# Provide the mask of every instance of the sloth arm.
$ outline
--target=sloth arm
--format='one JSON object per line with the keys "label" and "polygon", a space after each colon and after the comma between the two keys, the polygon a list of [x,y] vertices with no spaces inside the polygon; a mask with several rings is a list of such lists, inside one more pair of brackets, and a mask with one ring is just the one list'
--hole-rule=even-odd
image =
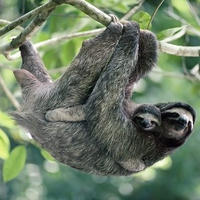
{"label": "sloth arm", "polygon": [[[56,121],[63,121],[70,122],[82,121],[86,119],[86,113],[83,105],[79,105],[77,106],[64,108],[62,107],[47,111],[47,112],[45,116],[46,120],[49,121],[55,122]],[[122,44],[124,41],[125,45],[125,48],[127,45],[127,48],[131,49],[127,57],[129,58],[130,57],[132,58],[128,65],[132,66],[132,60],[136,58],[133,58],[131,57],[134,55],[135,51],[137,52],[138,46],[138,42],[139,36],[138,31],[139,33],[139,28],[136,24],[136,40],[132,38],[135,38],[134,34],[132,32],[131,34],[129,33],[131,36],[131,38],[128,37],[130,36],[125,37],[121,42]],[[116,63],[116,66],[120,65],[120,61],[118,64],[119,59],[120,60],[118,55],[115,55],[114,58],[114,62],[118,62],[113,64],[115,65]],[[114,84],[109,84],[110,91],[109,91],[106,93],[112,93],[111,91]],[[120,52],[121,53],[121,44],[118,48],[117,52],[119,53]],[[121,56],[124,60],[126,57],[126,56],[122,54]],[[132,39],[130,42],[126,43],[127,41],[128,40],[125,38],[131,39]],[[124,90],[124,88],[119,86],[120,90]],[[105,72],[105,70],[103,74],[107,75],[109,73]],[[113,72],[113,69],[110,69],[111,67],[108,69],[112,72]],[[132,50],[131,48],[133,44],[134,48]],[[88,109],[92,112],[93,112],[93,109]],[[136,65],[136,61],[135,60],[134,65]],[[120,94],[123,92],[116,92]],[[115,99],[117,102],[118,97]],[[122,82],[127,82],[127,80],[126,80]],[[88,107],[88,103],[87,101],[87,106],[85,107]],[[135,57],[137,57],[137,55],[136,53]],[[109,71],[110,75],[114,73],[110,73]],[[98,100],[101,101],[101,98]],[[122,81],[118,81],[119,83]],[[130,71],[130,70],[131,69],[127,70]],[[107,72],[107,67],[106,70]],[[92,104],[93,105],[94,101]],[[111,94],[109,96],[111,95],[112,96]]]}

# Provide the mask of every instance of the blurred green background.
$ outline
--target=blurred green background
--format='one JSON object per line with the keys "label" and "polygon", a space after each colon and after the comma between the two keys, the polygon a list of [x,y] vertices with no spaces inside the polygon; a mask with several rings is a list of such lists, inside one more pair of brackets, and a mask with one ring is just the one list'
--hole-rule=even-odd
{"label": "blurred green background", "polygon": [[[162,200],[200,200],[200,136],[199,132],[200,126],[199,120],[200,106],[200,87],[199,80],[189,73],[199,62],[199,58],[184,58],[163,53],[159,53],[159,59],[157,68],[137,84],[133,97],[135,102],[148,102],[153,103],[167,101],[183,101],[193,106],[197,113],[197,118],[194,133],[181,148],[177,150],[174,154],[159,162],[152,167],[138,174],[127,177],[103,177],[85,174],[54,161],[47,160],[43,157],[39,148],[27,138],[27,133],[17,127],[8,121],[4,114],[15,109],[0,86],[0,129],[9,137],[11,150],[20,144],[26,146],[27,152],[27,157],[25,166],[21,173],[14,179],[6,183],[3,182],[2,173],[0,175],[0,199],[3,200]],[[200,13],[200,0],[188,1],[192,8],[190,8],[185,0],[171,1],[166,0],[159,9],[153,21],[151,29],[156,35],[163,30],[176,27],[181,27],[182,25],[193,26],[197,33],[187,31],[185,35],[173,42],[175,44],[189,46],[200,46],[200,41],[199,37],[200,33],[199,21]],[[34,44],[51,38],[81,31],[92,30],[103,26],[71,6],[65,5],[56,9],[42,27],[31,39]],[[43,60],[54,79],[58,78],[74,57],[79,50],[82,42],[87,37],[82,37],[60,42],[54,45],[48,45],[38,49]],[[0,19],[12,21],[14,20],[45,2],[40,0],[20,0],[12,1],[0,0]],[[13,95],[20,101],[21,97],[20,89],[15,80],[12,70],[20,67],[21,63],[20,58],[9,62],[3,55],[0,55],[0,73],[6,85]],[[120,19],[137,1],[135,0],[110,0],[104,1],[102,0],[88,1],[105,12],[116,14]],[[161,1],[156,0],[154,1],[146,0],[139,11],[145,11],[151,15]],[[8,43],[13,36],[19,35],[19,30],[16,29],[1,38],[1,45]],[[6,155],[4,159],[0,159],[0,171],[2,172],[3,165]],[[172,13],[179,17],[178,19],[172,18],[168,13]],[[22,25],[27,26],[28,22]],[[17,167],[13,164],[13,168]]]}

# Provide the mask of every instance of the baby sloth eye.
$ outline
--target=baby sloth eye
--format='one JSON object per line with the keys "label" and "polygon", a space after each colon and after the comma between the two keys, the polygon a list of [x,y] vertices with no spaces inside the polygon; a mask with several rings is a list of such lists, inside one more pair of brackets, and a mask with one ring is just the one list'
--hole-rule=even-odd
{"label": "baby sloth eye", "polygon": [[158,126],[158,123],[155,121],[151,121],[151,124],[155,125],[153,126]]}

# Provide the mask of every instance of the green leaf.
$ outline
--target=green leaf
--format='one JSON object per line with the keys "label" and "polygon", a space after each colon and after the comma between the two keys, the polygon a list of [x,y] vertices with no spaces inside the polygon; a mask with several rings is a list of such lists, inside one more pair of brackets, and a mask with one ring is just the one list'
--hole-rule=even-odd
{"label": "green leaf", "polygon": [[0,120],[1,118],[0,122],[0,126],[6,127],[9,128],[14,128],[15,126],[14,122],[9,115],[1,111],[0,112]]}
{"label": "green leaf", "polygon": [[55,161],[55,160],[46,150],[42,149],[41,148],[41,153],[44,158],[51,161]]}
{"label": "green leaf", "polygon": [[179,31],[185,28],[187,26],[183,26],[181,27],[177,27],[164,30],[157,34],[157,39],[159,40],[163,40],[164,39],[172,36]]}
{"label": "green leaf", "polygon": [[133,20],[139,23],[140,27],[140,29],[147,29],[147,27],[151,18],[151,17],[148,13],[143,11],[140,11],[136,13],[132,18]]}
{"label": "green leaf", "polygon": [[26,150],[25,146],[19,145],[21,146],[16,147],[11,151],[10,155],[6,161],[4,162],[3,169],[3,178],[4,182],[10,181],[11,180],[18,176],[18,175],[22,170],[24,168],[26,157]]}
{"label": "green leaf", "polygon": [[0,129],[0,158],[5,159],[7,159],[9,155],[10,146],[10,142],[8,137],[7,136],[4,132],[4,131]]}

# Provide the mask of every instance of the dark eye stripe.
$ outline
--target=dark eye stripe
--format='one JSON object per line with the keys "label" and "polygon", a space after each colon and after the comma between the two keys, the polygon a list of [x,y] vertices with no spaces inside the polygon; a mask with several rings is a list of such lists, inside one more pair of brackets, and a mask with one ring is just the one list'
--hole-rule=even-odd
{"label": "dark eye stripe", "polygon": [[180,115],[178,113],[174,112],[173,113],[169,112],[167,113],[163,113],[162,116],[165,117],[174,118],[178,118]]}

